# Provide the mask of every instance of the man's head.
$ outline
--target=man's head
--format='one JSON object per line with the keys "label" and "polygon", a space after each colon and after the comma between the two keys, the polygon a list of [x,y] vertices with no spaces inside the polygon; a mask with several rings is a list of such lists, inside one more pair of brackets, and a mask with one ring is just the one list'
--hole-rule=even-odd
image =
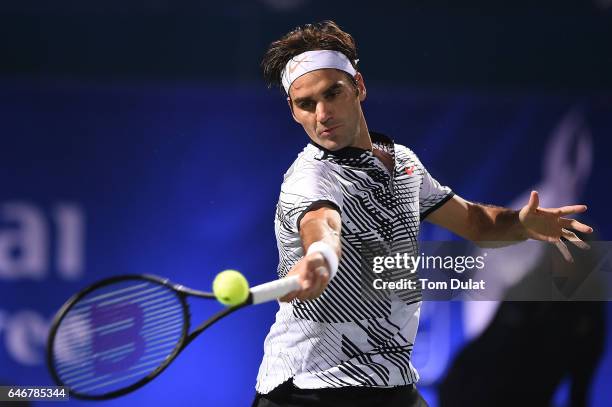
{"label": "man's head", "polygon": [[285,89],[289,106],[294,119],[301,124],[311,140],[328,149],[335,150],[349,146],[369,148],[370,142],[360,103],[365,99],[366,91],[362,76],[356,70],[357,56],[355,43],[351,35],[343,31],[331,20],[315,24],[309,24],[297,28],[271,44],[262,61],[264,76],[270,86],[274,85],[281,86]]}

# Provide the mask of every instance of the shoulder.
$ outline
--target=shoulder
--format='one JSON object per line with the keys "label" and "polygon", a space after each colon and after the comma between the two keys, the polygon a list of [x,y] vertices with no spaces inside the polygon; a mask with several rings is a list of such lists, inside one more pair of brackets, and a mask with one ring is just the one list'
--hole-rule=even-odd
{"label": "shoulder", "polygon": [[319,159],[321,151],[309,143],[298,155],[296,159],[285,173],[283,179],[283,184],[284,186],[293,184],[297,182],[311,181],[316,182],[322,179],[329,179],[329,175],[332,169],[333,164],[328,161]]}
{"label": "shoulder", "polygon": [[414,151],[407,147],[401,144],[396,143],[394,146],[396,158],[399,161],[406,164],[411,164],[420,166],[422,165],[419,159]]}

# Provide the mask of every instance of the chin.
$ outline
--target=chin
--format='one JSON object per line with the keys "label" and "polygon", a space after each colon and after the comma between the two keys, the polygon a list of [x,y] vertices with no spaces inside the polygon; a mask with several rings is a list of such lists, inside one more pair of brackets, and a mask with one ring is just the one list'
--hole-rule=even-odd
{"label": "chin", "polygon": [[318,144],[327,149],[331,151],[336,151],[341,149],[347,146],[346,143],[342,143],[332,138],[325,138],[323,139],[319,139]]}

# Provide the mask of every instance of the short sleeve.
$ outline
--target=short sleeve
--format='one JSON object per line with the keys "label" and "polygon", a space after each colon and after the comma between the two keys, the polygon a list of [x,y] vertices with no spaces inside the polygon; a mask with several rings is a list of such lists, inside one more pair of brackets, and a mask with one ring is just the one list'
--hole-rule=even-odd
{"label": "short sleeve", "polygon": [[341,212],[342,204],[342,191],[328,164],[324,162],[316,161],[315,162],[299,163],[294,164],[285,175],[284,181],[282,185],[277,210],[277,215],[285,228],[295,232],[299,232],[299,224],[303,216],[309,211],[326,205],[332,207]]}
{"label": "short sleeve", "polygon": [[419,194],[420,219],[423,220],[431,213],[440,207],[446,202],[451,199],[454,194],[450,188],[446,186],[442,186],[437,180],[433,178],[429,172],[419,161],[418,164],[421,168],[422,172],[422,177]]}

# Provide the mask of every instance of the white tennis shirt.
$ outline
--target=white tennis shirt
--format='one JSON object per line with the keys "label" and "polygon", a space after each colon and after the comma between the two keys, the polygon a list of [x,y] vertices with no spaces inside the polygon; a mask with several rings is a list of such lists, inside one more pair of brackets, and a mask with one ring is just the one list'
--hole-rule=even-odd
{"label": "white tennis shirt", "polygon": [[307,145],[285,174],[276,210],[275,229],[279,254],[278,276],[283,277],[304,254],[298,228],[301,217],[316,204],[325,203],[338,209],[342,220],[341,239],[342,253],[337,274],[318,299],[306,301],[295,300],[290,303],[282,303],[264,344],[264,354],[257,378],[256,391],[266,394],[291,377],[298,388],[324,388],[350,386],[369,386],[386,387],[404,385],[417,382],[419,377],[411,362],[411,355],[419,321],[421,298],[413,292],[391,296],[381,301],[370,301],[362,296],[362,251],[367,242],[392,242],[408,251],[418,251],[417,238],[421,220],[453,196],[452,190],[441,185],[431,176],[411,150],[378,133],[370,132],[374,148],[390,154],[394,163],[393,175],[371,151],[350,147],[332,152],[312,143]]}

